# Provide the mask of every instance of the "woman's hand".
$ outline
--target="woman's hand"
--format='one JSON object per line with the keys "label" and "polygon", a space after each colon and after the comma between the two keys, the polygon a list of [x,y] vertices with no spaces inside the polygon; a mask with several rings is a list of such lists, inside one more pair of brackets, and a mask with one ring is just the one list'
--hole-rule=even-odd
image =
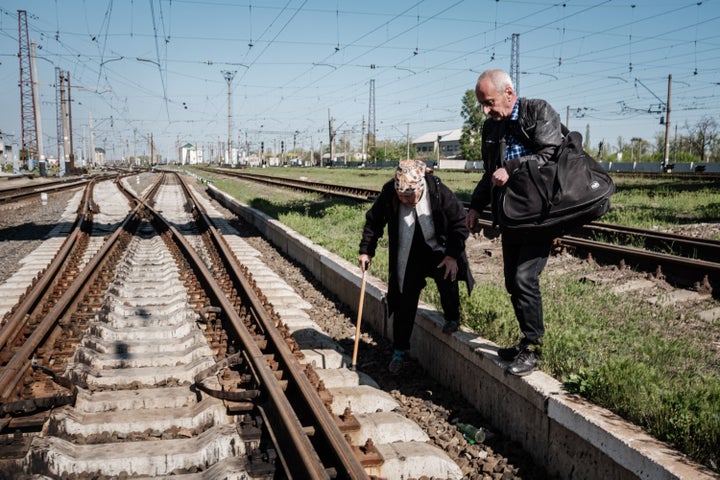
{"label": "woman's hand", "polygon": [[448,279],[455,282],[458,270],[457,260],[454,258],[449,256],[445,256],[441,263],[436,268],[445,268],[445,273],[443,278],[447,280]]}

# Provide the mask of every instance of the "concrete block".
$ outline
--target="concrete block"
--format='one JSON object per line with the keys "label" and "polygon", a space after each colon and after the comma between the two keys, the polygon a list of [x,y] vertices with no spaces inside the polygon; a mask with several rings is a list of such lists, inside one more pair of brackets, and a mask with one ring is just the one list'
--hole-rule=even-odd
{"label": "concrete block", "polygon": [[[636,478],[650,480],[679,479],[707,480],[719,478],[715,474],[704,468],[700,469],[688,462],[678,461],[685,457],[666,444],[651,437],[640,428],[626,422],[617,415],[575,396],[559,395],[548,398],[548,417],[579,436],[592,445],[599,451],[611,458],[615,464],[630,472]],[[575,461],[575,472],[581,477],[597,474],[589,468],[598,468],[592,463],[588,463],[586,458],[577,457]],[[611,478],[620,478],[614,474]]]}
{"label": "concrete block", "polygon": [[414,422],[395,412],[373,412],[371,413],[362,413],[354,415],[361,427],[359,432],[353,432],[350,434],[353,445],[363,445],[368,439],[372,439],[374,444],[384,444],[398,442],[427,442],[430,440],[427,434]]}
{"label": "concrete block", "polygon": [[332,349],[316,349],[301,349],[304,356],[302,363],[308,363],[313,365],[317,369],[328,369],[341,368],[350,366],[352,362],[351,357],[342,352]]}
{"label": "concrete block", "polygon": [[423,477],[459,480],[463,477],[462,471],[444,452],[428,444],[419,442],[396,442],[394,443],[375,445],[384,459],[383,465],[377,470],[367,471],[371,475],[376,475],[382,478],[419,478]]}
{"label": "concrete block", "polygon": [[343,387],[328,389],[333,396],[333,400],[331,408],[333,413],[340,415],[349,407],[354,414],[363,413],[368,413],[380,411],[391,411],[398,407],[398,404],[388,393],[366,385],[361,385],[353,387]]}

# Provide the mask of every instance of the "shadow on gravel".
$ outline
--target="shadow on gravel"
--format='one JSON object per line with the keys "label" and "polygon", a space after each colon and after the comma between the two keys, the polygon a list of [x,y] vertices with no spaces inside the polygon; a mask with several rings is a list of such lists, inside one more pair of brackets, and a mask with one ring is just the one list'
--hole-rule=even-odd
{"label": "shadow on gravel", "polygon": [[[49,234],[59,223],[40,224],[32,223],[22,223],[24,224],[4,228],[0,228],[0,241],[6,241],[10,240],[17,241],[28,241],[39,240],[43,241],[47,239]],[[68,224],[65,228],[70,229],[73,224]],[[65,236],[62,232],[59,236]]]}

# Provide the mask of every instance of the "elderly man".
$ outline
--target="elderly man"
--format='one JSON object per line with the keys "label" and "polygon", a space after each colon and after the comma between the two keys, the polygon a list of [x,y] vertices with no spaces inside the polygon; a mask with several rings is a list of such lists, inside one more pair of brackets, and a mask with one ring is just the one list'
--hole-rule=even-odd
{"label": "elderly man", "polygon": [[[484,122],[482,133],[482,156],[484,164],[484,173],[472,195],[471,206],[466,219],[468,228],[477,232],[479,213],[490,203],[494,220],[498,222],[497,212],[499,195],[503,187],[524,162],[534,158],[541,165],[549,160],[563,141],[561,121],[557,112],[544,100],[518,98],[509,75],[501,70],[489,70],[481,73],[475,88],[476,96],[486,115],[491,117]],[[518,345],[499,349],[498,354],[502,359],[512,362],[507,369],[508,373],[521,376],[536,370],[544,333],[543,305],[539,284],[539,276],[545,267],[552,245],[553,238],[520,236],[504,230],[501,224],[505,285],[510,297],[522,335]]]}
{"label": "elderly man", "polygon": [[400,162],[393,179],[383,186],[381,193],[367,213],[359,251],[358,260],[363,270],[367,269],[375,252],[379,238],[383,235],[384,227],[388,224],[389,250],[389,287],[387,296],[389,311],[393,316],[393,340],[394,352],[389,367],[390,373],[399,373],[402,367],[405,352],[409,350],[411,337],[421,291],[426,285],[426,277],[433,278],[438,288],[445,319],[444,332],[451,333],[458,329],[460,310],[458,279],[467,281],[468,292],[471,292],[474,282],[468,266],[465,251],[465,241],[468,236],[465,219],[465,209],[453,192],[428,170],[422,161],[407,160]]}

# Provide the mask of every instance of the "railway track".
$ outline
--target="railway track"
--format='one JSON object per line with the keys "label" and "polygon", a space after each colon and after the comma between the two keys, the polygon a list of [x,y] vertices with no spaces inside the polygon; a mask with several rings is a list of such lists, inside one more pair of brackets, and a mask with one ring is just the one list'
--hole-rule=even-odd
{"label": "railway track", "polygon": [[[191,478],[367,478],[373,475],[410,478],[426,473],[444,478],[460,478],[459,468],[442,452],[426,443],[427,436],[415,425],[391,411],[396,404],[368,380],[345,368],[349,363],[337,349],[322,342],[320,335],[290,335],[315,330],[285,290],[274,291],[266,274],[248,266],[256,259],[227,223],[175,175],[163,175],[140,196],[127,187],[127,180],[91,182],[79,203],[76,223],[55,258],[0,323],[0,479],[23,475],[70,476],[79,478],[184,475]],[[339,368],[316,368],[333,363]]]}
{"label": "railway track", "polygon": [[[593,222],[572,233],[555,240],[559,248],[571,251],[580,256],[589,256],[598,261],[628,267],[660,277],[680,288],[689,288],[710,294],[720,288],[720,241],[694,238],[680,235],[599,222]],[[255,174],[229,169],[212,169],[216,173],[270,185],[370,202],[379,195],[379,190],[361,189],[351,187]],[[484,211],[480,221],[483,228],[492,229],[492,221],[489,211]]]}
{"label": "railway track", "polygon": [[77,177],[69,177],[58,180],[49,179],[37,180],[29,180],[25,177],[22,178],[22,182],[16,185],[4,186],[0,191],[0,204],[7,204],[34,197],[60,191],[76,189],[85,185],[93,179],[107,177],[107,173],[89,176]]}

